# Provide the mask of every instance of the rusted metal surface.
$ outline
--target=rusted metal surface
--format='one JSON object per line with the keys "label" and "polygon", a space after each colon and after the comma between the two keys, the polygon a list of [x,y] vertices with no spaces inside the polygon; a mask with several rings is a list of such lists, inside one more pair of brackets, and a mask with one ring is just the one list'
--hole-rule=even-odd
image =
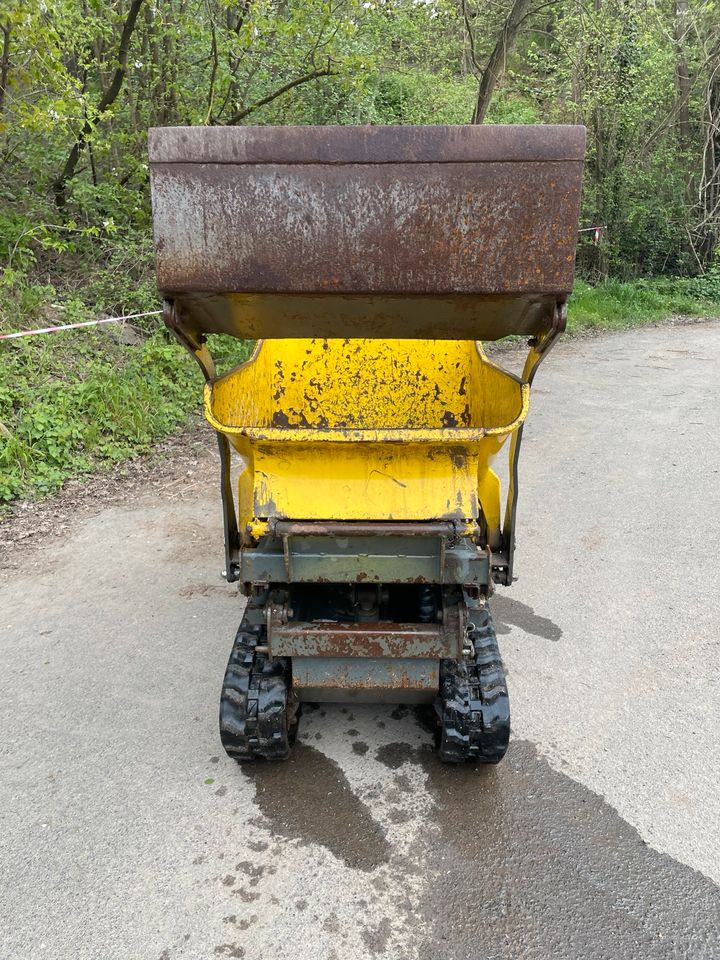
{"label": "rusted metal surface", "polygon": [[357,658],[334,658],[298,657],[293,659],[293,686],[301,701],[315,700],[326,701],[336,699],[378,702],[386,699],[390,702],[428,702],[433,700],[439,688],[439,660],[423,659]]}
{"label": "rusted metal surface", "polygon": [[[221,330],[239,336],[349,336],[493,338],[482,315],[494,314],[495,336],[539,330],[551,318],[554,302],[565,299],[572,285],[584,142],[583,127],[406,127],[167,129],[151,132],[151,171],[159,289],[177,301],[177,322],[190,332]],[[431,334],[430,313],[412,309],[405,297],[438,296],[436,330]],[[307,297],[332,294],[342,302],[317,311]],[[346,298],[361,297],[352,310]]]}
{"label": "rusted metal surface", "polygon": [[328,688],[348,689],[375,693],[379,690],[436,690],[439,661],[445,659],[455,660],[461,657],[467,629],[467,607],[460,590],[444,591],[439,622],[408,623],[391,620],[378,620],[342,622],[322,618],[307,622],[291,620],[293,614],[284,591],[276,591],[266,613],[267,642],[271,657],[292,657],[294,682],[299,687],[310,687],[317,691]]}
{"label": "rusted metal surface", "polygon": [[427,537],[455,537],[462,534],[469,524],[462,522],[458,523],[450,522],[403,522],[399,523],[385,522],[307,522],[283,520],[269,522],[269,529],[278,536],[283,537],[297,536],[308,537],[324,536],[347,537],[386,537],[390,536]]}
{"label": "rusted metal surface", "polygon": [[540,162],[343,165],[246,165],[236,169],[227,165],[155,164],[153,192],[156,228],[158,284],[164,293],[237,291],[359,294],[568,293],[572,285],[581,164],[573,161]]}
{"label": "rusted metal surface", "polygon": [[455,543],[447,543],[440,537],[403,537],[402,525],[398,524],[396,536],[354,537],[264,537],[256,547],[241,547],[239,562],[239,579],[249,586],[253,584],[294,582],[301,583],[325,582],[342,583],[439,583],[478,586],[490,586],[489,552],[463,537]]}
{"label": "rusted metal surface", "polygon": [[392,622],[362,623],[339,623],[332,621],[318,621],[303,623],[293,621],[273,628],[271,642],[272,656],[334,657],[436,659],[459,657],[461,650],[461,637],[457,630],[438,624],[412,624]]}
{"label": "rusted metal surface", "polygon": [[582,159],[586,135],[582,126],[518,125],[504,126],[435,125],[431,126],[310,126],[179,127],[154,128],[149,131],[149,157],[151,163],[274,164],[418,163],[439,162],[561,161]]}

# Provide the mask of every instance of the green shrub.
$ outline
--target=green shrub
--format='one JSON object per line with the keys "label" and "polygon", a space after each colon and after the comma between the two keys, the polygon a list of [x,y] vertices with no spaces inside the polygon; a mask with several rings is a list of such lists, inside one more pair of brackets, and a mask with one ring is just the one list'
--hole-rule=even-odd
{"label": "green shrub", "polygon": [[578,278],[568,305],[568,330],[575,331],[591,328],[617,329],[660,320],[673,315],[701,316],[720,312],[720,288],[714,293],[711,281],[704,288],[698,283],[706,278],[683,278],[677,279],[661,278],[656,280],[640,280],[629,282],[608,280],[593,286]]}
{"label": "green shrub", "polygon": [[[200,408],[202,379],[194,360],[156,324],[156,331],[139,346],[123,346],[111,332],[91,329],[0,343],[0,502],[46,494],[58,489],[68,477],[104,467],[149,449],[152,443],[187,422],[189,416]],[[242,342],[216,343],[221,368],[227,368],[247,357],[250,345]],[[80,310],[77,304],[64,315]]]}

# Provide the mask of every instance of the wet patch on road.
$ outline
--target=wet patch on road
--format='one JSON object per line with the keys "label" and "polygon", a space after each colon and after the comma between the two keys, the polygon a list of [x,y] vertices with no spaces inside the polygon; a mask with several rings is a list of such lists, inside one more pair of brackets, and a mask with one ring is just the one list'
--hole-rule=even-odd
{"label": "wet patch on road", "polygon": [[391,931],[391,925],[388,918],[384,918],[377,926],[368,926],[363,928],[361,932],[361,936],[364,943],[368,950],[374,955],[382,955],[386,952]]}
{"label": "wet patch on road", "polygon": [[647,960],[679,957],[712,960],[720,956],[720,890],[714,883],[692,869],[647,846],[636,831],[601,797],[550,767],[529,743],[514,741],[500,766],[480,768],[443,766],[434,756],[417,752],[426,771],[443,839],[427,849],[427,872],[437,878],[429,883],[421,911],[433,931],[420,953],[421,960],[455,960],[459,956],[482,956],[488,960],[514,960],[519,956],[568,960],[614,960],[623,956]]}
{"label": "wet patch on road", "polygon": [[536,614],[533,608],[513,598],[495,594],[490,605],[497,634],[502,635],[509,634],[513,626],[518,627],[524,631],[535,636],[552,641],[559,641],[563,634],[562,629],[549,618]]}
{"label": "wet patch on road", "polygon": [[372,815],[367,805],[354,794],[341,767],[324,754],[309,745],[297,742],[290,759],[284,763],[248,765],[242,768],[244,774],[256,785],[256,804],[269,822],[272,832],[308,844],[321,844],[351,868],[370,871],[390,860],[391,851],[384,830]]}
{"label": "wet patch on road", "polygon": [[[421,746],[416,747],[403,742],[393,742],[379,747],[376,751],[375,758],[387,767],[394,770],[398,769],[405,763],[422,763],[425,758],[425,749]],[[427,745],[427,754],[430,755],[431,750],[430,745]]]}

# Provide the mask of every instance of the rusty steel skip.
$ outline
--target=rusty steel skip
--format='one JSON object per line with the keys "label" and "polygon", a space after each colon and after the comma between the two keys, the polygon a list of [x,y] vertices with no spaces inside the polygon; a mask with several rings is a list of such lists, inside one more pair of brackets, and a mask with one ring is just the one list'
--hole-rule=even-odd
{"label": "rusty steel skip", "polygon": [[[165,296],[165,324],[196,359],[205,377],[205,415],[218,434],[225,541],[225,574],[249,598],[225,674],[220,711],[220,736],[228,754],[240,761],[288,756],[303,700],[379,700],[434,704],[440,758],[450,761],[498,762],[508,746],[510,705],[488,603],[495,583],[512,585],[519,453],[532,382],[539,364],[565,326],[566,302],[572,286],[585,135],[582,126],[438,127],[164,128],[149,132],[158,286]],[[259,341],[249,362],[218,375],[206,339],[212,333]],[[481,344],[513,335],[528,338],[529,350],[521,377],[490,361]],[[510,468],[504,512],[495,460],[505,448]],[[236,492],[229,478],[233,453],[241,466]]]}

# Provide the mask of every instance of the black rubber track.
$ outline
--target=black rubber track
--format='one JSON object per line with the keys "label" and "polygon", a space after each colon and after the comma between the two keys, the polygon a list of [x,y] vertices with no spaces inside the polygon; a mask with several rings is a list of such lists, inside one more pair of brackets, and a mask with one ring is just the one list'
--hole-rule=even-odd
{"label": "black rubber track", "polygon": [[287,659],[279,658],[269,661],[266,655],[256,651],[256,646],[263,646],[265,628],[251,626],[244,620],[236,635],[223,682],[219,715],[220,737],[226,753],[239,762],[251,761],[256,759],[281,760],[288,757],[297,732],[298,718],[298,703],[290,689],[290,668]]}
{"label": "black rubber track", "polygon": [[463,661],[441,660],[440,691],[435,706],[439,724],[438,749],[440,759],[446,762],[459,763],[467,761],[478,763],[498,763],[506,754],[510,733],[510,713],[507,687],[495,631],[489,609],[470,611],[474,627],[469,636],[475,653]]}

